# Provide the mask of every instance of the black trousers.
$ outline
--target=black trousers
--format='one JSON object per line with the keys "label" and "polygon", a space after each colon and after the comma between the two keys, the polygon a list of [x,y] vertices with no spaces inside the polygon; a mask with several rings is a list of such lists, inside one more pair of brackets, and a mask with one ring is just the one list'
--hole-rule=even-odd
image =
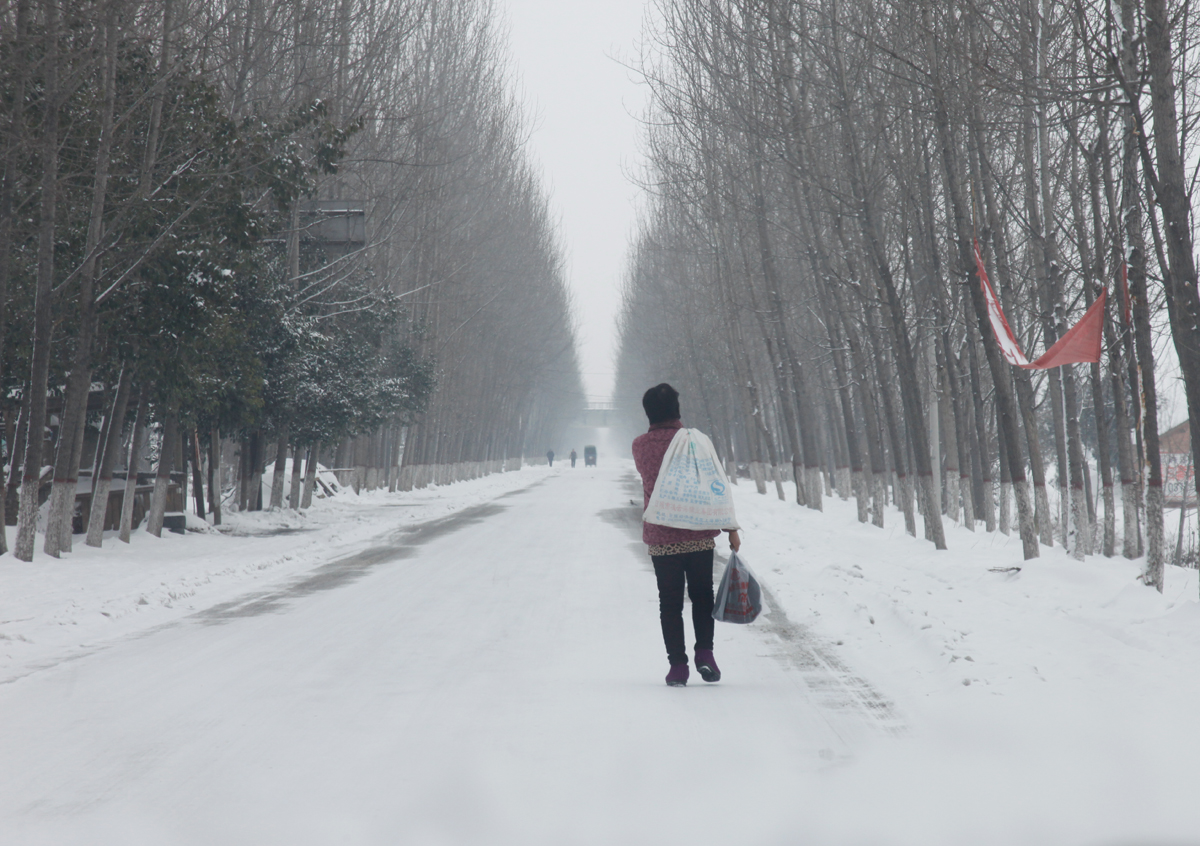
{"label": "black trousers", "polygon": [[659,592],[660,618],[664,642],[671,665],[688,663],[684,633],[683,614],[685,580],[688,595],[692,606],[692,616],[695,635],[695,649],[713,649],[714,621],[712,613],[714,604],[713,583],[714,550],[663,556],[652,556]]}

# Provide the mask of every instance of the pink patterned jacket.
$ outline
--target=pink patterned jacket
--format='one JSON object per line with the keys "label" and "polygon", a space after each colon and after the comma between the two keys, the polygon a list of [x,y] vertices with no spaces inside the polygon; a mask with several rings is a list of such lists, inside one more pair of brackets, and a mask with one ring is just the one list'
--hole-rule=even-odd
{"label": "pink patterned jacket", "polygon": [[[631,446],[636,466],[642,478],[644,495],[643,511],[648,506],[665,453],[677,430],[683,428],[679,419],[651,425],[646,433],[635,438]],[[656,546],[717,537],[721,533],[716,530],[697,531],[664,526],[643,522],[643,542],[652,546]]]}

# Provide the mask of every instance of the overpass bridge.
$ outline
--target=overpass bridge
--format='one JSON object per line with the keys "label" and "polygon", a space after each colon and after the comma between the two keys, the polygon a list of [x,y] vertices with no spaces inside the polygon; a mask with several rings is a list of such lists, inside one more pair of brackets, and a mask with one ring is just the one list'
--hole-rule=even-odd
{"label": "overpass bridge", "polygon": [[617,417],[616,403],[609,401],[590,401],[585,406],[580,416],[580,425],[599,428],[605,428],[615,424]]}

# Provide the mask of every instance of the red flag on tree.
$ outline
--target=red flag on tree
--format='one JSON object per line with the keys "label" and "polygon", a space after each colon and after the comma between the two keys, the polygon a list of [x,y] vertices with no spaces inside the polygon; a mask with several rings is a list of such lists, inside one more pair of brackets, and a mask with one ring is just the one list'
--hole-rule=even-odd
{"label": "red flag on tree", "polygon": [[975,246],[975,256],[979,278],[987,306],[991,324],[1002,353],[1010,363],[1025,369],[1047,369],[1065,364],[1098,362],[1101,354],[1103,321],[1107,292],[1103,291],[1081,319],[1072,327],[1044,354],[1031,363],[1021,349],[1008,323],[986,273],[977,240]]}

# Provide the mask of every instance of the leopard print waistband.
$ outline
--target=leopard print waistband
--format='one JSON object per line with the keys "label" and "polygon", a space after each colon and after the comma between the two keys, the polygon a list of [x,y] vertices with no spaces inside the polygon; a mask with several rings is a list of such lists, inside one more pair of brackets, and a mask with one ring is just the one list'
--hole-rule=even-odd
{"label": "leopard print waistband", "polygon": [[715,539],[707,538],[659,545],[650,545],[648,549],[651,556],[662,556],[683,554],[710,550],[715,549]]}

